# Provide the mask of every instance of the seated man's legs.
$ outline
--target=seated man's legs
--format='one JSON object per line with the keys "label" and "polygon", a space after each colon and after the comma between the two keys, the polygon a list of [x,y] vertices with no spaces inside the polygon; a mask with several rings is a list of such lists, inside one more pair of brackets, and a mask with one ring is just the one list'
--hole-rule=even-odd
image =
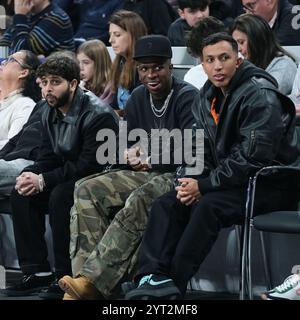
{"label": "seated man's legs", "polygon": [[99,243],[115,214],[124,206],[125,202],[132,191],[145,183],[159,173],[138,172],[127,170],[119,170],[85,178],[77,182],[74,194],[74,205],[71,211],[71,223],[70,227],[71,231],[70,253],[72,261],[72,267],[73,275],[76,276],[84,263],[94,249]]}
{"label": "seated man's legs", "polygon": [[166,173],[155,177],[138,188],[131,193],[126,202],[124,208],[119,211],[109,226],[103,237],[85,263],[79,273],[89,279],[101,293],[104,297],[110,297],[121,279],[129,275],[136,263],[137,257],[137,252],[145,229],[147,224],[150,210],[155,199],[165,193],[171,190],[173,186],[173,174]]}
{"label": "seated man's legs", "polygon": [[[154,199],[168,191],[172,188],[173,176],[172,172],[153,176],[148,176],[149,179],[130,193],[123,209],[118,212],[108,227],[102,238],[98,238],[98,243],[96,244],[83,265],[78,271],[77,275],[83,275],[95,286],[100,294],[107,298],[111,296],[117,285],[124,276],[128,275],[135,264],[137,251],[145,228],[147,223],[149,212]],[[59,282],[68,292],[71,285],[77,294],[77,298],[86,298],[90,297],[91,285],[78,285],[76,281],[81,281],[80,278],[74,280],[65,278]],[[98,220],[102,217],[98,215]]]}
{"label": "seated man's legs", "polygon": [[[44,238],[45,228],[45,212],[49,213],[53,239],[54,256],[55,260],[54,262],[56,277],[60,277],[64,274],[71,274],[71,264],[69,256],[69,224],[70,210],[73,203],[73,193],[75,180],[71,180],[55,187],[49,192],[44,192],[31,196],[22,196],[14,189],[11,195],[11,200],[14,231],[19,264],[24,275],[28,275],[32,276],[28,281],[27,277],[23,278],[20,284],[7,289],[5,293],[9,295],[22,295],[39,291],[40,288],[48,285],[54,280],[47,257],[48,255],[46,243]],[[62,298],[62,293],[60,290],[60,298]],[[56,289],[60,289],[57,284]]]}
{"label": "seated man's legs", "polygon": [[16,178],[25,167],[30,165],[34,162],[33,161],[24,159],[18,159],[10,161],[6,161],[2,159],[0,159],[0,198],[2,197],[6,197],[10,196],[11,192],[14,187],[16,182]]}
{"label": "seated man's legs", "polygon": [[[182,294],[185,294],[186,288],[188,281],[197,271],[200,265],[211,249],[222,227],[228,227],[237,222],[243,222],[246,196],[246,190],[238,189],[229,189],[205,194],[196,202],[191,206],[185,207],[177,200],[175,191],[160,197],[153,205],[149,221],[144,237],[141,248],[138,279],[140,279],[145,275],[154,274],[163,275],[171,278],[174,282],[169,281],[169,285],[162,285],[161,290],[159,286],[152,285],[153,281],[149,282],[151,278],[136,289],[128,293],[127,298],[132,299],[137,299],[143,296],[164,298],[171,292],[176,293],[169,289],[176,284]],[[282,190],[269,190],[261,195],[257,193],[257,201],[256,212],[262,213],[272,210],[281,208],[282,198]]]}

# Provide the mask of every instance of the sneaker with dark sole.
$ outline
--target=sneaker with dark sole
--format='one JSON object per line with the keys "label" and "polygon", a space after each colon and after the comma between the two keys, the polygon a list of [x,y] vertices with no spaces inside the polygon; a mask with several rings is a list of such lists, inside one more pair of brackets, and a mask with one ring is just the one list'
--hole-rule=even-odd
{"label": "sneaker with dark sole", "polygon": [[7,296],[14,297],[24,296],[33,294],[37,294],[41,289],[49,286],[54,279],[54,275],[53,274],[46,276],[37,276],[33,274],[31,275],[24,275],[19,283],[10,287],[5,288],[7,289],[2,289],[1,288],[0,293],[3,294]]}
{"label": "sneaker with dark sole", "polygon": [[176,300],[182,297],[180,292],[173,281],[173,280],[163,275],[155,275],[152,274],[145,276],[141,279],[137,288],[130,291],[125,295],[125,299],[128,300]]}
{"label": "sneaker with dark sole", "polygon": [[138,284],[133,281],[127,281],[129,282],[125,282],[121,284],[121,289],[124,295],[125,295],[130,291],[137,288],[138,286]]}

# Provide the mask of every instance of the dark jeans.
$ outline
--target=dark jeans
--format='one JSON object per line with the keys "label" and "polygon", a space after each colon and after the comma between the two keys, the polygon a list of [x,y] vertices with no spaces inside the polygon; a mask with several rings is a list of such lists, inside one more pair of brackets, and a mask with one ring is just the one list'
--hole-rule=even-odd
{"label": "dark jeans", "polygon": [[[141,245],[139,261],[139,270],[136,280],[140,279],[142,275],[153,273],[169,275],[172,278],[182,293],[185,293],[187,284],[189,280],[197,271],[200,265],[210,251],[217,238],[219,231],[224,227],[228,227],[234,224],[242,224],[244,220],[246,195],[246,190],[235,189],[207,193],[202,196],[199,201],[190,206],[186,206],[180,203],[176,198],[176,192],[172,191],[160,197],[154,202],[145,234]],[[276,210],[282,208],[282,199],[289,199],[282,194],[282,190],[269,190],[262,195],[260,191],[257,192],[255,213],[265,213],[271,210]]]}
{"label": "dark jeans", "polygon": [[49,213],[49,219],[52,232],[54,255],[54,262],[56,277],[58,278],[67,274],[71,275],[71,264],[69,254],[70,230],[70,210],[73,204],[73,196],[75,180],[70,181],[60,184],[55,187],[50,191],[27,197],[20,195],[15,189],[11,195],[11,201],[14,231],[17,251],[19,262],[21,269],[24,274],[32,274],[38,272],[43,272],[50,271],[50,266],[47,260],[47,246],[44,238],[45,228],[45,214]]}

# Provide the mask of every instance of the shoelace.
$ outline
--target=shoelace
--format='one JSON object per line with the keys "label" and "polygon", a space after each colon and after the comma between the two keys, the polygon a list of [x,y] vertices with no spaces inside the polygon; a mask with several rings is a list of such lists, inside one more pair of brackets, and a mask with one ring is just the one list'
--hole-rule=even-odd
{"label": "shoelace", "polygon": [[150,281],[150,280],[153,275],[154,274],[150,274],[150,275],[143,276],[139,283],[138,287],[139,285],[139,287],[146,283]]}
{"label": "shoelace", "polygon": [[299,283],[300,279],[300,276],[297,274],[293,274],[286,278],[283,283],[275,288],[276,291],[281,292],[286,291],[288,289],[292,288]]}

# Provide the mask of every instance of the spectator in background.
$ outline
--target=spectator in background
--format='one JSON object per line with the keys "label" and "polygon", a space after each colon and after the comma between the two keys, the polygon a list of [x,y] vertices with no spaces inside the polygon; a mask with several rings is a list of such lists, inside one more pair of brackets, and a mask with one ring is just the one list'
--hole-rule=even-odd
{"label": "spectator in background", "polygon": [[[2,293],[12,296],[20,296],[39,292],[42,287],[46,287],[39,297],[51,299],[61,299],[63,295],[57,284],[55,277],[59,278],[65,274],[71,274],[71,266],[69,256],[69,234],[70,210],[73,203],[73,191],[76,180],[93,173],[101,171],[104,167],[96,161],[96,150],[102,143],[96,141],[97,132],[104,128],[117,131],[118,127],[115,114],[109,106],[102,103],[91,92],[85,93],[78,86],[80,78],[80,70],[76,60],[62,53],[56,53],[48,58],[38,69],[37,75],[41,80],[42,93],[45,99],[40,106],[47,106],[42,115],[42,141],[38,158],[33,165],[26,167],[16,181],[15,189],[11,195],[12,212],[17,252],[20,266],[24,276],[20,282],[2,291]],[[47,257],[47,247],[44,239],[45,223],[45,212],[49,213],[53,241],[55,276],[52,273]]]}
{"label": "spectator in background", "polygon": [[0,149],[7,143],[9,139],[16,135],[22,128],[28,119],[37,101],[39,101],[41,97],[40,89],[36,83],[35,72],[39,64],[39,59],[31,52],[26,50],[22,50],[13,54],[6,59],[2,60],[0,68],[0,86],[1,90],[0,111]]}
{"label": "spectator in background", "polygon": [[72,20],[74,31],[74,36],[76,44],[79,44],[85,40],[94,39],[98,39],[102,41],[107,45],[109,45],[108,38],[109,40],[108,26],[108,22],[111,15],[121,7],[123,0],[56,0],[52,0],[57,4],[64,10],[69,14]]}
{"label": "spectator in background", "polygon": [[286,46],[295,46],[300,45],[299,27],[298,26],[300,22],[300,17],[297,18],[297,12],[293,12],[293,5],[287,0],[242,0],[243,5],[245,12],[260,16],[265,19],[274,32],[278,39],[281,45]]}
{"label": "spectator in background", "polygon": [[178,8],[178,0],[167,0],[167,1],[172,7],[176,12]]}
{"label": "spectator in background", "polygon": [[32,51],[37,55],[48,56],[52,51],[63,50],[74,50],[73,30],[71,22],[67,14],[60,8],[50,3],[50,0],[36,0],[32,1],[26,0],[14,0],[14,9],[15,13],[12,24],[6,31],[0,41],[0,46],[8,46],[11,53],[24,49]]}
{"label": "spectator in background", "polygon": [[148,34],[156,34],[167,35],[170,26],[172,22],[178,18],[177,13],[166,0],[125,0],[122,7],[124,10],[133,11],[140,15],[144,21],[148,31]]}
{"label": "spectator in background", "polygon": [[239,51],[244,57],[257,66],[265,70],[277,80],[279,90],[284,94],[290,94],[292,89],[293,83],[297,70],[297,66],[291,55],[280,46],[276,37],[267,22],[262,17],[249,14],[243,14],[235,19],[232,28],[232,36],[238,42]]}
{"label": "spectator in background", "polygon": [[204,84],[207,80],[207,76],[203,68],[200,58],[200,53],[202,42],[206,37],[217,32],[221,32],[226,30],[225,25],[221,21],[216,18],[210,16],[208,17],[201,18],[199,22],[194,26],[187,36],[187,47],[191,54],[199,59],[199,64],[191,68],[184,76],[184,80],[190,83],[200,90]]}
{"label": "spectator in background", "polygon": [[110,37],[109,41],[116,55],[116,56],[113,62],[111,75],[110,79],[111,83],[111,88],[114,95],[113,101],[111,105],[114,109],[119,110],[121,116],[126,103],[133,89],[140,84],[137,73],[136,67],[136,63],[133,59],[134,47],[137,39],[147,34],[147,29],[141,17],[137,14],[133,12],[124,10],[120,10],[111,16],[109,22],[109,31]]}
{"label": "spectator in background", "polygon": [[107,88],[112,64],[110,56],[108,51],[105,45],[101,40],[96,39],[94,40],[89,40],[80,45],[77,51],[77,58],[79,62],[80,70],[80,75],[81,81],[80,86],[85,89],[92,91],[96,95],[101,98],[104,102],[111,103],[112,98],[112,94],[110,88]]}
{"label": "spectator in background", "polygon": [[35,72],[39,64],[38,58],[31,51],[20,51],[15,53],[7,59],[2,61],[0,69],[0,84],[2,91],[2,99],[0,103],[0,170],[0,196],[8,196],[15,184],[15,180],[23,168],[32,163],[31,155],[27,151],[26,145],[22,144],[22,149],[18,144],[18,151],[14,154],[17,137],[22,130],[23,125],[26,123],[36,103],[41,97],[41,92],[39,87],[36,83],[36,79]]}
{"label": "spectator in background", "polygon": [[172,46],[186,46],[186,36],[188,32],[192,29],[201,18],[210,16],[214,16],[221,20],[225,20],[226,24],[230,22],[232,19],[228,17],[229,13],[229,9],[225,2],[217,1],[211,2],[211,0],[178,0],[179,7],[178,12],[180,17],[174,22],[173,22],[168,31],[168,36],[171,42]]}

